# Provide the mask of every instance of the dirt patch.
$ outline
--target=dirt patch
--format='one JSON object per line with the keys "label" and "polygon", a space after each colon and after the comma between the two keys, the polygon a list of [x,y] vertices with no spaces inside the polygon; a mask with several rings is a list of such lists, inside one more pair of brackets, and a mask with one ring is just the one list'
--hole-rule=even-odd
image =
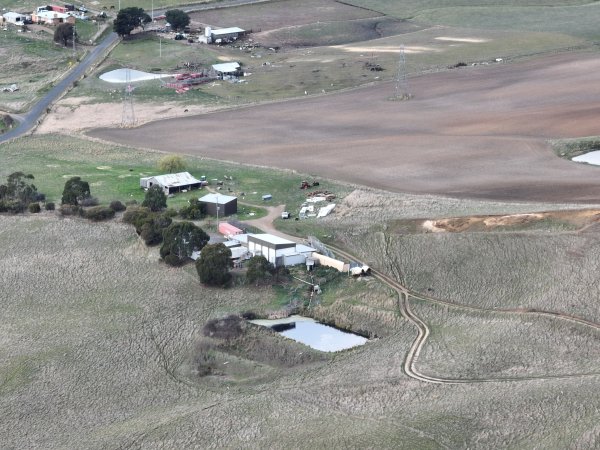
{"label": "dirt patch", "polygon": [[421,223],[421,227],[428,232],[445,232],[490,231],[504,228],[534,225],[539,222],[545,220],[549,222],[561,222],[582,230],[596,223],[600,220],[600,210],[593,209],[591,210],[561,211],[557,211],[538,213],[531,213],[515,214],[496,216],[477,216],[469,217],[447,218],[435,220],[426,220]]}
{"label": "dirt patch", "polygon": [[[85,103],[91,99],[84,97],[70,97],[62,100],[53,107],[51,111],[37,128],[35,133],[39,134],[50,133],[72,133],[101,126],[106,127],[119,127],[122,121],[123,107],[121,103],[101,103],[93,104]],[[209,112],[211,108],[200,105],[183,105],[175,103],[149,104],[140,103],[135,105],[135,118],[138,125],[167,118],[182,117],[189,114],[199,114]]]}

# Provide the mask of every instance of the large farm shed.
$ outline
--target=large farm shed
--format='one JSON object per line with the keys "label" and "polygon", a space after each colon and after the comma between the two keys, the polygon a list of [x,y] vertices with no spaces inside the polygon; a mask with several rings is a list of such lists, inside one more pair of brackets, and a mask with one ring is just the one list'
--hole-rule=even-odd
{"label": "large farm shed", "polygon": [[314,248],[272,235],[268,234],[248,234],[248,251],[255,255],[262,255],[271,263],[276,267],[303,264],[306,260],[315,250]]}
{"label": "large farm shed", "polygon": [[[237,197],[220,194],[208,194],[198,199],[200,202],[206,205],[206,210],[207,214],[215,216],[225,216],[237,213]],[[218,209],[218,215],[217,212],[217,207]]]}
{"label": "large farm shed", "polygon": [[140,178],[140,187],[147,189],[155,185],[160,186],[165,194],[167,195],[186,190],[197,189],[201,187],[201,181],[196,179],[189,172],[181,172],[181,173],[162,175],[157,176]]}
{"label": "large farm shed", "polygon": [[246,31],[238,27],[228,27],[230,28],[213,29],[209,28],[206,34],[210,33],[210,36],[213,42],[217,41],[218,39],[225,40],[237,39],[239,36],[244,35]]}

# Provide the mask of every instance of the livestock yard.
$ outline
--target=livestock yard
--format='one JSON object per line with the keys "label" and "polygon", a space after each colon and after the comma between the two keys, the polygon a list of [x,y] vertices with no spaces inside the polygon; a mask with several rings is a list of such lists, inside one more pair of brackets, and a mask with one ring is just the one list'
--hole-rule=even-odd
{"label": "livestock yard", "polygon": [[[179,154],[192,176],[208,180],[200,197],[209,191],[239,197],[237,220],[255,231],[276,234],[271,242],[315,236],[341,261],[358,261],[373,271],[357,278],[324,266],[309,274],[308,263],[266,283],[246,283],[247,269],[236,266],[228,289],[201,285],[193,263],[171,268],[123,219],[123,213],[98,224],[53,210],[0,216],[0,435],[5,448],[403,448],[407,449],[504,448],[600,448],[600,305],[600,168],[570,158],[599,149],[600,61],[597,45],[600,4],[577,1],[472,2],[471,7],[452,0],[328,0],[243,2],[223,0],[190,13],[193,27],[240,27],[251,32],[233,43],[214,45],[176,40],[149,31],[122,41],[42,117],[34,133],[0,144],[0,183],[16,170],[34,174],[38,190],[58,206],[66,179],[82,176],[101,206],[118,199],[132,208],[146,197],[138,179],[163,173],[157,167],[164,155]],[[369,339],[364,345],[333,353],[317,351],[243,319],[280,318],[297,312]],[[114,69],[129,68],[156,74],[179,74],[230,61],[240,62],[244,76],[201,84],[179,94],[155,80],[136,82],[123,102],[124,84],[104,82],[99,76]],[[18,65],[18,52],[47,50],[47,62],[57,71],[69,55],[64,51],[19,42],[10,59],[21,81],[29,77]],[[316,192],[328,193],[335,206],[327,217],[300,219],[298,210]],[[200,195],[192,190],[166,199],[171,216]],[[10,111],[17,110],[44,93],[42,77],[37,83]],[[174,0],[136,1],[147,10],[175,5]],[[214,237],[220,218],[194,220]],[[100,0],[85,6],[110,11],[114,1]]]}

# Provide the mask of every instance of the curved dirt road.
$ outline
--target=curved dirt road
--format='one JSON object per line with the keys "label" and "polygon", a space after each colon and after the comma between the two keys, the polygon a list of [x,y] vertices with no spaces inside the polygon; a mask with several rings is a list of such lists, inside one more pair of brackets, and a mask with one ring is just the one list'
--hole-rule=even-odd
{"label": "curved dirt road", "polygon": [[[567,321],[590,327],[600,331],[600,325],[582,318],[550,311],[511,309],[488,309],[458,304],[413,292],[390,277],[377,270],[372,270],[373,275],[396,291],[398,295],[398,308],[400,313],[417,328],[418,333],[406,356],[403,367],[404,372],[409,376],[420,381],[431,383],[452,384],[461,384],[522,381],[552,379],[563,379],[596,376],[600,376],[600,372],[536,376],[506,377],[497,377],[474,379],[467,379],[447,378],[436,376],[429,376],[418,371],[416,364],[419,355],[428,338],[430,331],[426,323],[413,313],[410,307],[410,297],[428,302],[476,311],[523,315],[544,316]],[[357,260],[354,256],[338,248],[328,245],[333,251],[351,260]]]}
{"label": "curved dirt road", "polygon": [[403,102],[388,100],[394,89],[393,83],[385,83],[340,93],[155,122],[133,129],[99,129],[88,132],[90,136],[129,145],[267,166],[284,168],[397,192],[426,193],[463,197],[554,202],[600,202],[600,172],[598,168],[561,159],[555,156],[547,143],[548,139],[600,135],[600,55],[589,53],[566,53],[518,63],[471,67],[424,75],[411,79],[412,100]]}

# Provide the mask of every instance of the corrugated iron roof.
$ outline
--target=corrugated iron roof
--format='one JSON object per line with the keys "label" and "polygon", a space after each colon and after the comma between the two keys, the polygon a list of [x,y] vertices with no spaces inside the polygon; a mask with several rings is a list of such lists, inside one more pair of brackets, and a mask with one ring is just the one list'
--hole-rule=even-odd
{"label": "corrugated iron roof", "polygon": [[150,177],[147,178],[152,179],[158,184],[164,187],[170,187],[185,186],[200,183],[200,181],[195,178],[188,172],[181,172],[181,173],[161,175]]}

